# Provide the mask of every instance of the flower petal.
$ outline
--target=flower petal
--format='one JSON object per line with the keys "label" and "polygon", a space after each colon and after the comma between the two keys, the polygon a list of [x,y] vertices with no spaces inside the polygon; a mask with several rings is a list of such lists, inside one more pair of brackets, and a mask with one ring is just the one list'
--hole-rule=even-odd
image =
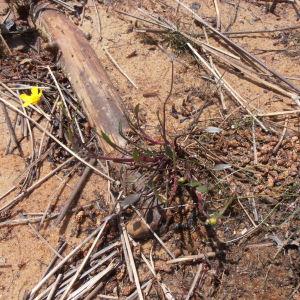
{"label": "flower petal", "polygon": [[30,101],[25,101],[22,105],[23,107],[27,107],[31,104],[33,103],[29,100]]}
{"label": "flower petal", "polygon": [[36,85],[35,87],[32,87],[31,90],[31,95],[34,96],[39,95],[39,89]]}
{"label": "flower petal", "polygon": [[24,101],[23,107],[26,107],[32,104],[33,105],[37,105],[40,101],[43,94],[42,95],[42,90],[36,86],[31,88],[31,95],[23,94],[19,95],[20,99]]}
{"label": "flower petal", "polygon": [[19,94],[19,98],[24,101],[29,101],[31,98],[32,97],[26,94],[21,94],[20,96]]}

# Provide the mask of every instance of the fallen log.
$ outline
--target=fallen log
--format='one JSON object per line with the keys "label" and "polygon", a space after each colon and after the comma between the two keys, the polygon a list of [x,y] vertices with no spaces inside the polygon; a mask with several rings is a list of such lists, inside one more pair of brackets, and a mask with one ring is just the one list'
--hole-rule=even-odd
{"label": "fallen log", "polygon": [[121,147],[125,147],[125,140],[119,135],[119,124],[122,123],[122,128],[127,128],[127,123],[122,105],[122,101],[95,52],[92,48],[82,31],[66,16],[48,3],[43,2],[39,2],[32,8],[32,18],[37,28],[48,41],[58,47],[59,51],[61,67],[69,80],[75,93],[76,93],[92,127],[96,129],[99,139],[100,146],[106,154],[111,153],[113,149],[101,138],[101,133],[104,132],[109,135],[112,141]]}

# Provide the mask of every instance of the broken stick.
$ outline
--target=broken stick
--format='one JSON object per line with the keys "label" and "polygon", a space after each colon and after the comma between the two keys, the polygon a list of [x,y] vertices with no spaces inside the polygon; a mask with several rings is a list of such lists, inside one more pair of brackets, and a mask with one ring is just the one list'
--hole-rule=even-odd
{"label": "broken stick", "polygon": [[52,43],[58,46],[60,53],[60,63],[64,72],[70,81],[75,92],[80,100],[89,120],[91,126],[95,128],[99,138],[99,142],[103,150],[108,155],[113,149],[104,140],[100,138],[103,131],[110,136],[110,139],[120,147],[124,147],[126,143],[119,133],[119,125],[122,124],[122,128],[127,129],[127,121],[125,116],[121,98],[109,78],[99,59],[81,30],[75,25],[64,14],[45,2],[38,2],[32,10],[32,17],[37,27],[46,38]]}

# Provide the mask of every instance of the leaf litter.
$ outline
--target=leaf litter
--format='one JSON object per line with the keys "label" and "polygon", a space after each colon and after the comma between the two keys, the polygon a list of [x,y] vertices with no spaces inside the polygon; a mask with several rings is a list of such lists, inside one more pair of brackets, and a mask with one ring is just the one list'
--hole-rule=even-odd
{"label": "leaf litter", "polygon": [[[149,28],[151,38],[169,51],[176,51],[177,46],[187,52],[171,58],[172,69],[177,59],[195,65],[193,55],[184,46],[191,42],[204,57],[213,72],[201,74],[208,83],[206,89],[190,87],[186,90],[187,98],[178,97],[172,87],[177,84],[176,71],[171,76],[170,92],[158,114],[145,119],[143,107],[129,101],[130,132],[119,131],[127,141],[127,149],[117,149],[117,157],[104,157],[98,145],[96,137],[67,79],[55,61],[56,57],[44,51],[37,52],[26,45],[16,56],[7,55],[1,62],[1,102],[10,110],[8,103],[18,107],[17,94],[37,85],[46,87],[42,103],[22,114],[20,107],[5,120],[17,134],[17,141],[11,134],[6,154],[14,153],[19,145],[25,147],[24,141],[29,140],[24,172],[15,182],[12,188],[1,196],[1,228],[11,228],[28,224],[40,224],[43,234],[61,218],[68,227],[68,219],[61,213],[66,210],[50,201],[48,211],[30,215],[31,210],[20,215],[17,207],[50,176],[61,175],[63,179],[57,189],[64,189],[71,177],[81,178],[91,159],[97,157],[97,167],[109,179],[107,200],[97,197],[83,208],[72,202],[67,208],[78,224],[76,231],[81,241],[64,253],[48,245],[55,256],[45,275],[33,285],[27,287],[29,298],[39,299],[67,297],[72,300],[83,296],[90,300],[94,296],[133,299],[137,297],[155,299],[162,297],[169,299],[208,297],[221,298],[225,293],[235,297],[244,297],[253,286],[244,287],[240,281],[255,274],[258,279],[264,278],[255,290],[255,294],[268,298],[264,292],[267,287],[276,288],[283,283],[288,289],[276,293],[278,299],[295,296],[299,287],[299,157],[300,147],[297,121],[292,117],[285,127],[287,115],[257,119],[256,115],[261,112],[257,106],[251,105],[224,80],[228,76],[218,70],[221,57],[201,46],[186,30],[187,25],[194,26],[195,21],[213,26],[214,18],[190,20],[181,9],[191,13],[202,9],[175,1],[146,3],[143,11],[134,4],[128,8],[122,2],[120,7],[140,14],[142,26],[155,22]],[[285,79],[276,74],[268,81],[269,68],[260,64],[264,85],[279,84],[276,88],[292,94],[297,92],[293,85],[286,84]],[[249,263],[258,261],[254,254],[244,249],[251,245],[257,250],[261,244],[261,256],[266,264],[271,257],[276,260],[268,268],[258,265],[249,268]],[[113,3],[101,3],[117,21],[118,16]],[[42,176],[42,167],[47,160],[53,171]],[[245,60],[249,55],[230,44],[236,54]],[[163,27],[168,33],[151,33],[152,26]],[[170,44],[161,34],[172,34],[176,31],[175,39]],[[51,135],[37,133],[38,124],[58,140],[51,140]],[[234,103],[227,114],[221,102]],[[102,137],[113,147],[117,147],[105,132]],[[210,117],[212,106],[224,112]],[[240,274],[230,259],[246,271]],[[280,6],[280,13],[286,13],[291,6]],[[113,163],[123,164],[124,170],[114,169]],[[160,262],[170,264],[169,268],[158,267]],[[76,187],[81,194],[85,182]],[[61,91],[57,88],[49,69],[58,83]],[[153,11],[160,6],[161,16]],[[199,100],[208,103],[199,107]],[[127,180],[133,172],[134,181]],[[108,170],[104,165],[108,161],[110,166]],[[208,34],[200,30],[199,36]],[[252,120],[257,120],[253,130]],[[273,277],[278,271],[282,276]],[[72,153],[80,155],[80,161]],[[172,26],[177,21],[180,26]],[[30,118],[37,123],[29,123]],[[13,193],[13,198],[6,197]]]}

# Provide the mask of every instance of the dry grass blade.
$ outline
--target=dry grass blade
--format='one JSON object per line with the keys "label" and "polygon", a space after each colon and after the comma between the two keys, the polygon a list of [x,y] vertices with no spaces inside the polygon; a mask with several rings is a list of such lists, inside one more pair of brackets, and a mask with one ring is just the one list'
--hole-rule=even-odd
{"label": "dry grass blade", "polygon": [[216,70],[212,69],[208,62],[204,59],[202,57],[199,53],[191,44],[187,43],[188,47],[189,47],[196,57],[205,67],[207,69],[212,73],[218,82],[222,83],[224,87],[233,98],[249,113],[260,126],[263,130],[268,131],[264,124],[253,114],[247,106],[245,102],[247,102],[228,84],[225,80],[225,79],[220,76],[221,75],[216,72]]}
{"label": "dry grass blade", "polygon": [[71,121],[72,118],[66,102],[65,98],[59,85],[56,78],[53,73],[50,67],[48,65],[47,68],[55,84],[55,86],[56,86],[62,100],[68,116]]}
{"label": "dry grass blade", "polygon": [[12,187],[3,194],[0,196],[0,200],[2,200],[3,199],[15,190],[16,190],[18,186],[16,185],[15,185]]}
{"label": "dry grass blade", "polygon": [[[38,153],[38,157],[40,157],[43,151],[44,140],[46,135],[46,132],[44,131],[42,135],[42,136],[39,149]],[[55,101],[51,110],[51,115],[53,115],[56,109],[59,98],[58,96],[57,99]],[[51,124],[49,120],[48,121],[44,128],[45,128],[45,130],[48,130],[48,126]]]}
{"label": "dry grass blade", "polygon": [[59,285],[62,278],[62,274],[59,274],[56,279],[51,290],[50,289],[50,293],[48,295],[46,300],[52,300],[55,296],[56,291],[58,286]]}
{"label": "dry grass blade", "polygon": [[[70,175],[75,171],[75,168],[73,168],[67,175],[64,180],[61,181],[61,182],[54,192],[50,197],[46,208],[42,217],[41,221],[39,225],[39,227],[40,229],[44,222],[44,221],[47,216],[53,200],[57,197],[59,197],[59,196],[67,184],[68,180],[70,179]],[[77,166],[76,164],[76,168],[79,164],[79,162]]]}
{"label": "dry grass blade", "polygon": [[98,258],[108,251],[109,251],[115,248],[116,247],[120,246],[122,244],[118,241],[104,248],[97,252],[92,255],[91,260],[94,260]]}
{"label": "dry grass blade", "polygon": [[256,63],[256,64],[270,73],[279,79],[283,82],[293,90],[300,94],[300,89],[292,83],[290,82],[281,75],[275,71],[266,66],[263,62],[247,51],[243,48],[232,41],[225,35],[220,32],[212,26],[185,4],[178,0],[172,0],[177,3],[181,6],[187,11],[199,22],[219,37],[221,38],[238,52],[245,56],[249,59]]}
{"label": "dry grass blade", "polygon": [[[112,258],[119,252],[117,251],[113,251],[102,259],[97,262],[98,263],[92,262],[95,263],[92,267],[83,273],[78,280],[82,280],[88,276],[89,276],[89,278],[91,273],[96,271],[96,270],[107,262]],[[71,280],[73,275],[77,272],[75,268],[71,268],[69,271],[64,274],[64,280],[60,285],[58,292],[57,290],[57,295],[61,295],[66,289],[67,285],[69,284]],[[48,293],[51,288],[52,288],[53,284],[50,285],[50,286],[35,298],[36,300],[41,299]],[[77,292],[75,290],[72,294]],[[91,261],[93,260],[91,256]]]}
{"label": "dry grass blade", "polygon": [[188,294],[185,299],[186,300],[188,300],[192,297],[195,290],[197,286],[201,273],[203,269],[203,264],[200,264],[197,270],[196,274],[194,278],[191,286],[189,290]]}
{"label": "dry grass blade", "polygon": [[207,51],[218,59],[222,64],[226,63],[230,66],[232,66],[236,68],[252,79],[256,82],[263,85],[264,86],[269,89],[277,92],[280,94],[284,95],[294,100],[298,96],[294,92],[290,92],[275,84],[268,81],[267,81],[254,72],[252,70],[241,63],[234,58],[235,59],[229,59],[229,55],[225,53],[222,53],[216,49],[214,49],[211,47],[205,47],[205,45],[201,43],[194,39],[189,38],[194,42],[194,43],[202,47]]}
{"label": "dry grass blade", "polygon": [[257,165],[258,161],[257,152],[257,146],[255,132],[255,124],[253,120],[252,125],[252,138],[253,150],[254,162],[253,160],[254,165]]}
{"label": "dry grass blade", "polygon": [[[59,257],[55,254],[52,260],[49,264],[46,270],[41,277],[41,279],[47,275],[48,273],[56,263],[58,258]],[[61,240],[56,248],[58,253],[61,254],[62,254],[65,249],[67,245],[67,242],[66,242],[62,240]]]}
{"label": "dry grass blade", "polygon": [[[62,209],[60,214],[56,221],[56,226],[58,226],[64,218],[76,200],[77,200],[81,193],[87,181],[87,179],[90,175],[92,170],[91,170],[89,166],[87,166],[84,171],[78,183],[74,189],[73,190],[69,198]],[[89,163],[92,165],[93,165],[96,163],[96,159],[91,159]]]}
{"label": "dry grass blade", "polygon": [[133,208],[135,212],[136,212],[143,222],[155,237],[157,240],[165,250],[169,256],[170,255],[173,258],[175,258],[174,254],[169,250],[165,244],[160,238],[152,229],[141,214],[134,206]]}
{"label": "dry grass blade", "polygon": [[134,82],[125,72],[119,65],[107,49],[104,49],[105,52],[109,58],[115,66],[124,77],[137,89],[138,89],[137,85]]}
{"label": "dry grass blade", "polygon": [[273,207],[273,208],[267,215],[257,226],[250,229],[247,232],[236,238],[234,238],[225,242],[226,244],[230,244],[239,241],[241,239],[246,237],[250,235],[260,228],[266,221],[275,211],[280,205],[283,200],[279,202]]}
{"label": "dry grass blade", "polygon": [[116,265],[113,261],[109,266],[95,276],[90,279],[89,281],[82,285],[77,290],[72,293],[68,299],[69,300],[73,300],[82,299],[83,294],[84,294],[89,290],[100,280],[106,275],[113,270],[116,266]]}
{"label": "dry grass blade", "polygon": [[[20,225],[24,225],[38,223],[41,221],[42,217],[36,217],[32,218],[28,218],[24,219],[25,218],[19,219],[17,219],[5,221],[0,223],[0,228],[7,227],[15,226]],[[56,218],[58,215],[58,213],[54,213],[56,214],[49,215],[49,216],[45,218],[44,222],[49,221]]]}
{"label": "dry grass blade", "polygon": [[2,102],[2,108],[5,118],[6,123],[11,137],[15,144],[18,150],[21,157],[24,157],[24,154],[22,149],[18,140],[10,118],[5,105]]}
{"label": "dry grass blade", "polygon": [[295,295],[299,292],[300,288],[300,281],[290,295],[288,299],[289,300],[290,300],[294,299],[294,295]]}
{"label": "dry grass blade", "polygon": [[[137,290],[132,293],[132,294],[125,298],[125,300],[133,300],[137,298],[138,294],[138,290]],[[144,283],[141,287],[141,289],[145,289],[150,285],[152,284],[152,279],[150,279],[150,280]]]}
{"label": "dry grass blade", "polygon": [[[218,88],[218,92],[220,97],[220,99],[222,106],[223,111],[226,112],[227,110],[227,108],[221,88]],[[212,69],[218,74],[220,74],[220,73],[217,68],[213,62],[212,58],[213,57],[209,56],[209,61]],[[207,33],[205,28],[203,28],[203,29],[208,46],[209,45],[209,41]],[[218,87],[219,83],[216,77],[214,77],[215,82]],[[205,47],[203,47],[204,52],[205,51]],[[221,78],[223,77],[222,75]]]}
{"label": "dry grass blade", "polygon": [[51,0],[54,2],[59,3],[57,4],[61,5],[67,9],[73,12],[76,12],[76,10],[70,5],[64,1],[60,0]]}
{"label": "dry grass blade", "polygon": [[0,208],[0,211],[3,211],[4,209],[8,209],[13,206],[35,189],[40,186],[40,185],[51,177],[74,159],[74,157],[71,157],[59,166],[40,179],[27,189],[17,196],[12,200],[5,204]]}
{"label": "dry grass blade", "polygon": [[[77,246],[57,265],[34,287],[30,293],[30,299],[33,299],[34,296],[47,281],[50,277],[58,271],[68,260],[72,257],[86,244],[96,235],[97,235],[102,228],[101,226],[96,229],[85,239]],[[114,216],[111,216],[106,219],[106,222],[111,218]]]}
{"label": "dry grass blade", "polygon": [[237,200],[238,202],[241,207],[247,216],[250,221],[254,227],[255,228],[257,226],[253,219],[252,219],[250,215],[242,203],[238,198]]}
{"label": "dry grass blade", "polygon": [[207,258],[212,258],[216,256],[216,253],[214,252],[209,252],[205,254],[194,255],[182,257],[177,258],[167,261],[168,264],[183,263],[188,262],[195,261]]}
{"label": "dry grass blade", "polygon": [[214,0],[214,4],[216,12],[217,20],[217,29],[220,30],[221,30],[221,19],[219,7],[219,0]]}
{"label": "dry grass blade", "polygon": [[97,28],[99,36],[99,40],[103,39],[102,38],[102,32],[101,28],[102,28],[101,24],[101,20],[97,4],[96,4],[95,0],[92,0],[93,4],[94,7],[97,15],[97,18],[98,28]]}
{"label": "dry grass blade", "polygon": [[258,117],[266,117],[279,116],[283,115],[300,114],[300,110],[288,110],[286,111],[282,111],[267,113],[259,113],[255,115]]}
{"label": "dry grass blade", "polygon": [[[55,249],[54,249],[48,241],[34,228],[32,224],[28,223],[28,225],[31,229],[41,241],[43,241],[48,248],[59,258],[61,259],[65,258]],[[25,217],[24,214],[23,217]]]}
{"label": "dry grass blade", "polygon": [[134,282],[134,278],[133,273],[129,259],[129,257],[125,241],[124,235],[122,230],[121,228],[120,239],[121,239],[123,252],[126,266],[130,282]]}
{"label": "dry grass blade", "polygon": [[25,114],[25,113],[21,111],[16,107],[4,99],[0,97],[0,101],[6,105],[12,110],[17,112],[22,115],[35,125],[38,129],[44,132],[52,139],[63,148],[73,156],[87,166],[88,166],[95,171],[95,172],[103,177],[108,180],[113,181],[114,181],[114,179],[108,176],[87,162],[72,150],[64,144],[61,142],[53,135],[45,129],[37,122],[33,119]]}
{"label": "dry grass blade", "polygon": [[[156,273],[153,261],[152,260],[151,258],[151,264],[144,255],[145,254],[141,254],[142,258],[146,264],[148,268],[155,278],[163,291],[166,299],[171,300],[175,300],[175,299],[170,290],[162,281],[160,277]],[[152,256],[151,257],[152,259]]]}
{"label": "dry grass blade", "polygon": [[272,155],[276,155],[285,137],[287,130],[288,123],[288,119],[286,119],[284,124],[284,128],[280,137],[280,138],[278,142],[272,151]]}
{"label": "dry grass blade", "polygon": [[124,237],[126,247],[129,258],[130,263],[134,278],[134,279],[136,286],[139,299],[142,300],[144,299],[140,284],[140,283],[134,259],[133,254],[131,249],[129,240],[127,232],[125,227],[122,223],[122,230]]}
{"label": "dry grass blade", "polygon": [[61,300],[65,300],[67,297],[72,288],[76,281],[86,264],[89,259],[91,254],[94,249],[104,230],[107,224],[108,220],[107,218],[104,222],[104,224],[102,225],[100,230],[88,252],[80,266],[66,289],[66,290],[60,299]]}

